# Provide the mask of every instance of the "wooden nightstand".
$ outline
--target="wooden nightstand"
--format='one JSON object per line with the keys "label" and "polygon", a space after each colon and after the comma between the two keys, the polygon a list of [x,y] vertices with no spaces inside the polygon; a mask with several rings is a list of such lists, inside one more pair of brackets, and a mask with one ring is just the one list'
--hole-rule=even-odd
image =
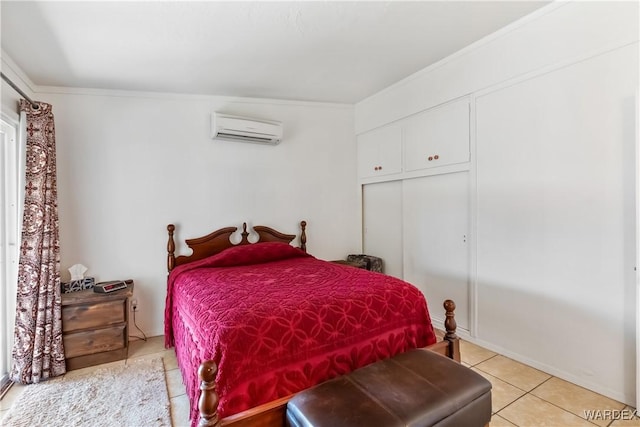
{"label": "wooden nightstand", "polygon": [[129,329],[129,301],[133,294],[133,282],[125,289],[106,294],[99,294],[90,289],[66,294],[62,294],[62,318],[63,338],[67,370],[71,370],[124,359],[127,358]]}

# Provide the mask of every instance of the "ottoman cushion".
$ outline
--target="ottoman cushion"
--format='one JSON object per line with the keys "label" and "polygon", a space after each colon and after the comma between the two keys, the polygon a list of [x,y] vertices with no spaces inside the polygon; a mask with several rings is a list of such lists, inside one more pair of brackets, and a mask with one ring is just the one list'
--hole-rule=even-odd
{"label": "ottoman cushion", "polygon": [[288,424],[295,427],[300,427],[411,426],[439,426],[486,426],[491,419],[491,384],[482,376],[450,359],[428,350],[416,349],[367,366],[299,393],[288,403],[286,415]]}

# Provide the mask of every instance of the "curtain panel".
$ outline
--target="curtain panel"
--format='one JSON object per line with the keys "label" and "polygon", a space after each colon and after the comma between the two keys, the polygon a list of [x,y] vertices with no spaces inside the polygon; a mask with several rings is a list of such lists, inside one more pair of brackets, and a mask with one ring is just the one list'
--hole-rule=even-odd
{"label": "curtain panel", "polygon": [[13,381],[25,384],[36,383],[49,378],[64,374],[66,370],[62,337],[60,276],[60,255],[58,221],[55,137],[54,119],[51,104],[37,103],[39,108],[35,108],[27,101],[21,99],[20,108],[26,115],[26,152],[25,187],[21,244],[19,257],[15,331],[15,339],[12,354],[12,367],[10,376]]}

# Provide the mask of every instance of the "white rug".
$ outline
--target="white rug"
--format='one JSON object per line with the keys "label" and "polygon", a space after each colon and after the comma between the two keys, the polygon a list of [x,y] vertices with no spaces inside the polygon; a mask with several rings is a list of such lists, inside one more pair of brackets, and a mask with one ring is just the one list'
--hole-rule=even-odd
{"label": "white rug", "polygon": [[171,426],[170,406],[165,379],[164,367],[162,358],[128,360],[126,365],[121,363],[113,364],[91,371],[72,371],[61,377],[28,386],[14,403],[3,419],[0,425],[16,427],[25,426],[95,426],[114,427]]}

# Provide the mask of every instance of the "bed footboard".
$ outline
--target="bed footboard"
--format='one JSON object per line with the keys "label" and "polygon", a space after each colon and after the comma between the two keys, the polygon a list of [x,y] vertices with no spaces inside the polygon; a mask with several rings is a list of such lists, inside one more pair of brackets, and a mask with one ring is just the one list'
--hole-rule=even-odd
{"label": "bed footboard", "polygon": [[[208,360],[202,363],[197,371],[201,382],[200,386],[201,394],[199,400],[199,420],[198,427],[220,427],[224,426],[243,427],[282,427],[284,424],[286,405],[293,395],[276,400],[225,418],[221,420],[218,416],[217,409],[219,398],[217,394],[215,381],[217,372],[217,367],[214,361]],[[456,334],[457,325],[455,319],[455,303],[451,300],[446,300],[443,305],[445,310],[445,319],[444,323],[445,333],[443,340],[426,348],[460,362],[460,347],[459,338]]]}

